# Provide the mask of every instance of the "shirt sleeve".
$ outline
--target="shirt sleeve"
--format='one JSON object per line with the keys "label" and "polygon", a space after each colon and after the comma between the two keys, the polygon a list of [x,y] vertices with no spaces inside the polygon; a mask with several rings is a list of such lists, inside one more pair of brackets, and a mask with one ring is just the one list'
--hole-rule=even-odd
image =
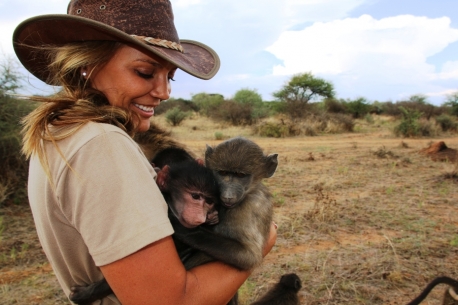
{"label": "shirt sleeve", "polygon": [[135,142],[126,135],[119,132],[106,132],[95,137],[86,143],[68,160],[71,168],[66,167],[56,184],[57,195],[63,212],[68,221],[81,235],[96,265],[102,266],[123,258],[156,241],[174,233],[167,215],[167,205],[155,182],[156,173],[139,149]]}

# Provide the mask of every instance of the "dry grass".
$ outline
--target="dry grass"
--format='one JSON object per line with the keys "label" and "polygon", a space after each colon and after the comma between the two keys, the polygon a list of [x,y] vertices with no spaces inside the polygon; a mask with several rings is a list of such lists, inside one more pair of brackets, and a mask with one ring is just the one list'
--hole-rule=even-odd
{"label": "dry grass", "polygon": [[[394,122],[377,118],[371,124],[360,122],[355,126],[359,133],[278,139],[253,137],[250,128],[237,128],[217,124],[195,117],[172,129],[173,135],[202,157],[206,144],[213,145],[219,143],[215,138],[215,132],[221,132],[225,138],[240,135],[249,137],[258,143],[267,153],[279,153],[279,168],[273,177],[265,181],[274,195],[275,220],[279,225],[277,244],[261,266],[252,275],[241,290],[242,304],[248,304],[272,285],[284,273],[296,272],[304,282],[300,293],[303,304],[405,304],[417,295],[427,282],[440,274],[458,278],[458,266],[456,258],[458,254],[458,215],[457,211],[458,193],[456,174],[458,165],[436,162],[418,153],[432,139],[401,139],[392,137],[390,129]],[[26,206],[9,206],[0,209],[0,271],[0,298],[2,304],[64,304],[65,297],[61,293],[37,241],[29,211]],[[437,288],[424,304],[439,304],[442,288]],[[458,148],[458,137],[441,139],[450,147]]]}

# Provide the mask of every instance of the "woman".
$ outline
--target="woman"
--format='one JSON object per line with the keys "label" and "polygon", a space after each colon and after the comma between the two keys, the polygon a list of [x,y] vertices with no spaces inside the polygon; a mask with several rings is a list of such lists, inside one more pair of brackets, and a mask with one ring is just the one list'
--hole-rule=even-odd
{"label": "woman", "polygon": [[[167,216],[167,206],[154,182],[156,174],[131,136],[148,129],[155,107],[170,96],[171,88],[170,83],[177,68],[202,79],[208,79],[214,76],[219,68],[219,59],[215,52],[205,45],[193,41],[179,40],[173,22],[173,15],[169,0],[106,1],[88,0],[71,0],[67,15],[51,15],[39,16],[26,20],[17,27],[13,36],[15,51],[23,65],[33,74],[48,84],[62,86],[62,90],[54,96],[37,99],[44,103],[24,119],[24,152],[30,159],[29,184],[29,199],[41,244],[66,295],[70,295],[70,286],[88,284],[106,278],[116,295],[105,298],[101,304],[226,304],[249,275],[251,271],[239,271],[220,262],[211,263],[186,271],[180,261],[171,237],[173,231]],[[276,238],[276,229],[272,227],[269,241],[264,250],[264,256],[271,250]]]}

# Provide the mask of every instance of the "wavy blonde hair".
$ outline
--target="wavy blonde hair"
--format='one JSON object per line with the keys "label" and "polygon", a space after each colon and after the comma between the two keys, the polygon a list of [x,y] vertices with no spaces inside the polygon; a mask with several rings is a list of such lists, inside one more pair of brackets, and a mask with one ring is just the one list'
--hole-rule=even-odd
{"label": "wavy blonde hair", "polygon": [[81,69],[88,66],[99,67],[109,61],[121,44],[113,41],[91,41],[67,44],[62,46],[42,46],[38,50],[46,52],[50,59],[48,83],[61,86],[62,90],[57,94],[47,97],[30,97],[31,100],[41,102],[39,106],[22,120],[23,127],[22,131],[23,137],[22,153],[29,159],[33,154],[37,155],[48,177],[52,183],[48,163],[44,149],[44,141],[51,141],[69,166],[56,142],[72,135],[82,126],[88,122],[108,123],[118,126],[132,136],[135,134],[136,128],[132,115],[128,110],[110,105],[104,94],[90,87],[90,71],[88,81],[81,76]]}

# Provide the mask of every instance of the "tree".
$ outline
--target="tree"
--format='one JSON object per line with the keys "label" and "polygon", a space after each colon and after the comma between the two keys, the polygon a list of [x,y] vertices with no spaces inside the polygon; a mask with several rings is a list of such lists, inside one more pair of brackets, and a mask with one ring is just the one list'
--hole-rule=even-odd
{"label": "tree", "polygon": [[248,88],[244,88],[236,92],[233,98],[233,100],[239,103],[244,104],[250,105],[254,107],[258,107],[262,106],[263,101],[261,96],[256,90],[252,90]]}
{"label": "tree", "polygon": [[306,111],[306,105],[311,101],[319,97],[326,98],[334,98],[334,89],[333,84],[321,78],[315,77],[309,72],[300,74],[294,75],[288,83],[280,90],[273,93],[274,97],[287,104],[286,110],[293,119],[303,117]]}
{"label": "tree", "polygon": [[348,113],[350,113],[353,117],[354,118],[360,118],[367,114],[369,112],[370,106],[368,102],[364,97],[361,97],[354,100],[350,100],[347,102],[345,104]]}
{"label": "tree", "polygon": [[222,95],[218,94],[199,93],[192,96],[192,102],[193,102],[198,106],[199,110],[199,112],[205,115],[205,116],[209,116],[211,111],[219,106],[224,102],[224,98]]}
{"label": "tree", "polygon": [[0,63],[0,98],[8,94],[15,93],[20,87],[20,83],[21,77],[17,69],[17,64],[10,58],[4,58]]}
{"label": "tree", "polygon": [[450,106],[451,108],[451,114],[457,116],[458,116],[458,91],[451,94],[447,95],[446,102],[443,104],[446,106]]}

